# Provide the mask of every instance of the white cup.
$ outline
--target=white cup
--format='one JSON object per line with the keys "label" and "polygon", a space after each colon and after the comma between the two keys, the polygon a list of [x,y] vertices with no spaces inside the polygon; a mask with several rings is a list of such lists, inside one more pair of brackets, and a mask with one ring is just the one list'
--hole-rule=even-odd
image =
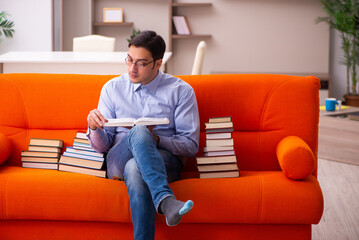
{"label": "white cup", "polygon": [[337,100],[338,104],[337,110],[341,110],[342,104],[342,100]]}

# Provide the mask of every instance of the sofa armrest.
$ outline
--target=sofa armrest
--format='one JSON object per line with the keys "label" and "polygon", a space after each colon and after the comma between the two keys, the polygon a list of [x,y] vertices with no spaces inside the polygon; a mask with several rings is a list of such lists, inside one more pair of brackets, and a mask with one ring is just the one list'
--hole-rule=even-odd
{"label": "sofa armrest", "polygon": [[10,141],[4,134],[0,133],[0,165],[6,161],[10,156],[12,152],[12,145]]}
{"label": "sofa armrest", "polygon": [[279,163],[281,168],[283,172],[287,177],[291,179],[298,180],[303,179],[312,174],[316,166],[316,159],[312,151],[306,142],[300,138],[296,136],[288,136],[281,140],[277,146],[276,152]]}

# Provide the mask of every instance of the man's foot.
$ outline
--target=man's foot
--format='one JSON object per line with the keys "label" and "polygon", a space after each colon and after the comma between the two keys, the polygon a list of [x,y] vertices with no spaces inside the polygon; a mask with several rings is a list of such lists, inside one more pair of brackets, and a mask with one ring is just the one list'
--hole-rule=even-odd
{"label": "man's foot", "polygon": [[189,200],[187,202],[177,201],[175,197],[171,196],[166,198],[162,201],[160,206],[162,211],[166,217],[166,222],[168,226],[175,226],[179,224],[181,220],[182,216],[190,212],[194,205],[193,201]]}

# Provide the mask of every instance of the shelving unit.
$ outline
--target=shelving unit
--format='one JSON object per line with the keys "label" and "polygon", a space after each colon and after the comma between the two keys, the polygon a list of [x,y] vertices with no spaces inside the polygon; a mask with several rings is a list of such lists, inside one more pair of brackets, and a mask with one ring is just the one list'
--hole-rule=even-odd
{"label": "shelving unit", "polygon": [[183,8],[202,7],[211,7],[212,5],[212,3],[180,3],[176,2],[168,1],[171,2],[170,13],[170,33],[172,33],[171,39],[183,39],[202,38],[210,38],[211,36],[211,34],[197,34],[183,35],[173,34],[172,19],[173,16],[176,8]]}
{"label": "shelving unit", "polygon": [[95,22],[94,21],[93,26],[97,27],[100,26],[132,26],[133,24],[133,22],[128,22],[116,23],[110,22],[112,23],[100,22]]}
{"label": "shelving unit", "polygon": [[209,38],[213,35],[207,34],[198,34],[184,35],[172,34],[172,39],[184,39],[199,38]]}
{"label": "shelving unit", "polygon": [[208,7],[212,6],[212,3],[177,3],[173,2],[172,5],[172,7]]}
{"label": "shelving unit", "polygon": [[[117,0],[88,0],[82,12],[87,13],[83,21],[82,28],[77,27],[78,25],[74,25],[75,32],[69,32],[66,44],[66,49],[69,50],[70,42],[70,38],[76,37],[80,31],[82,35],[98,34],[108,36],[124,39],[130,35],[133,27],[142,30],[150,26],[141,19],[137,19],[134,8],[135,9],[141,6],[141,1]],[[183,40],[190,41],[190,39],[211,38],[211,34],[197,32],[196,28],[191,29],[192,31],[190,35],[179,35],[174,33],[173,28],[173,22],[172,17],[177,14],[184,15],[188,12],[188,16],[187,20],[191,26],[196,24],[195,19],[193,19],[193,8],[198,8],[198,12],[202,10],[199,8],[205,8],[212,7],[212,3],[186,3],[176,2],[181,0],[151,0],[160,7],[161,11],[160,17],[157,16],[156,21],[161,21],[166,28],[163,28],[159,31],[165,39],[168,51],[172,51],[172,43],[174,40],[178,41]],[[124,12],[129,16],[124,18],[124,22],[102,22],[102,7],[124,7]],[[146,13],[146,6],[148,7],[150,3],[146,2],[139,12],[148,14],[148,10]],[[126,44],[120,43],[117,48],[123,49]],[[158,8],[151,8],[152,13]],[[62,15],[64,18],[65,14],[63,11]],[[75,3],[73,6],[78,7]],[[166,15],[162,13],[167,12]],[[142,26],[146,26],[143,29]]]}
{"label": "shelving unit", "polygon": [[99,27],[129,27],[133,26],[134,23],[132,22],[108,22],[98,21],[98,19],[96,16],[96,8],[95,10],[96,5],[95,1],[101,1],[99,0],[91,0],[91,11],[92,21],[91,26],[92,24],[92,34],[96,34],[98,32],[96,28]]}

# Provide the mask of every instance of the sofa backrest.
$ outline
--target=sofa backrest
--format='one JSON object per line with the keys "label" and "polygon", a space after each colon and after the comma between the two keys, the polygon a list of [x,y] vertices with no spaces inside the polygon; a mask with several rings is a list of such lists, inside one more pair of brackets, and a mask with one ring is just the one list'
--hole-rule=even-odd
{"label": "sofa backrest", "polygon": [[[205,143],[205,132],[204,124],[211,117],[231,116],[234,123],[234,140],[237,159],[241,170],[280,170],[275,152],[278,142],[286,136],[293,135],[301,137],[310,147],[317,157],[319,106],[319,80],[314,77],[300,77],[281,75],[249,74],[227,74],[225,75],[197,75],[179,76],[193,87],[196,93],[199,108],[201,124],[200,156]],[[71,145],[75,133],[79,130],[87,130],[87,117],[89,110],[96,109],[102,85],[115,76],[109,75],[42,74],[0,74],[0,132],[8,136],[14,146],[14,153],[7,164],[14,165],[21,165],[20,156],[21,150],[26,150],[30,137],[56,138],[63,139],[67,146]]]}
{"label": "sofa backrest", "polygon": [[211,75],[181,76],[181,78],[191,84],[196,93],[199,108],[201,123],[201,138],[200,155],[205,143],[204,122],[208,121],[210,117],[232,116],[232,120],[234,124],[234,141],[237,160],[241,170],[280,170],[276,154],[276,147],[280,140],[287,136],[295,135],[301,137],[311,148],[315,156],[317,156],[319,111],[319,96],[320,80],[314,77],[307,77],[265,74],[227,74],[223,75]]}

